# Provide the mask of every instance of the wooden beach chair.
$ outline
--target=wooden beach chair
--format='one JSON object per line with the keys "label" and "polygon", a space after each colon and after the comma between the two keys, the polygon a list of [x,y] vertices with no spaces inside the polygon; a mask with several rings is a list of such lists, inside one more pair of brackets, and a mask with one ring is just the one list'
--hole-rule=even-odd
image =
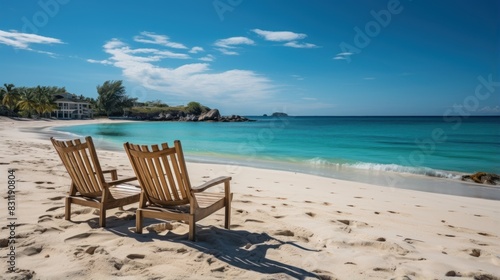
{"label": "wooden beach chair", "polygon": [[[195,223],[220,209],[225,208],[225,228],[229,230],[232,194],[230,190],[230,177],[225,176],[216,178],[196,187],[191,186],[180,141],[176,140],[173,147],[169,147],[167,143],[161,144],[161,148],[156,145],[151,145],[151,152],[147,145],[138,146],[127,142],[124,146],[142,189],[140,201],[136,216],[136,233],[142,233],[142,218],[153,218],[167,220],[183,221],[189,224],[189,240],[195,240]],[[224,183],[224,193],[203,192],[209,188]]]}
{"label": "wooden beach chair", "polygon": [[[93,142],[91,137],[85,137],[86,142],[82,143],[79,139],[63,141],[59,141],[51,137],[51,140],[69,175],[72,181],[68,197],[66,196],[65,219],[70,221],[71,215],[71,203],[100,209],[99,226],[106,227],[106,210],[119,207],[138,202],[140,198],[140,188],[130,185],[122,184],[124,183],[136,180],[136,177],[132,177],[118,180],[117,169],[106,170],[102,170],[97,156]],[[111,180],[106,181],[104,174],[110,173]]]}

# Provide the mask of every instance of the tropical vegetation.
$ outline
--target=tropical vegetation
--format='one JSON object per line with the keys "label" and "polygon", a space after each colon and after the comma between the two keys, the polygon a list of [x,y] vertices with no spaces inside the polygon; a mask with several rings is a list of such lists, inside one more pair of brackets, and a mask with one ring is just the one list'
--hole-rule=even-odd
{"label": "tropical vegetation", "polygon": [[170,106],[160,100],[138,102],[137,98],[133,98],[128,96],[121,80],[116,81],[110,80],[96,87],[98,99],[68,93],[64,87],[48,86],[24,87],[17,87],[13,84],[9,83],[5,83],[0,89],[0,115],[9,116],[18,116],[30,118],[50,117],[52,112],[57,111],[56,98],[57,95],[69,95],[72,100],[90,103],[94,112],[94,116],[108,116],[151,115],[174,113],[182,113],[195,115],[199,115],[211,109],[202,105],[198,102],[192,101],[186,105]]}

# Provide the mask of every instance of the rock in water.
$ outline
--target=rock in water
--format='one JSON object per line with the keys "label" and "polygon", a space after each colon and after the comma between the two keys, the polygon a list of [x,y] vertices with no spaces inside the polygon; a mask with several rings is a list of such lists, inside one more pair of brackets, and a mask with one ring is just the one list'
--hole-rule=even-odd
{"label": "rock in water", "polygon": [[500,176],[496,174],[483,172],[477,172],[477,173],[469,175],[465,175],[460,178],[464,181],[472,181],[476,183],[482,184],[499,185],[500,183]]}

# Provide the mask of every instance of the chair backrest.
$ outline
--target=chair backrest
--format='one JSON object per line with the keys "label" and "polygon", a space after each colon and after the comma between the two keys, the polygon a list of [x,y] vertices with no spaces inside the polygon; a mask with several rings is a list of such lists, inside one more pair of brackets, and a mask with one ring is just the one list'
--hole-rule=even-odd
{"label": "chair backrest", "polygon": [[91,197],[97,197],[102,194],[104,178],[91,137],[85,137],[86,142],[82,143],[79,139],[63,141],[56,140],[51,136],[51,141],[71,178],[73,184],[81,195]]}
{"label": "chair backrest", "polygon": [[180,141],[176,140],[173,147],[169,147],[167,143],[161,144],[161,148],[157,145],[151,145],[151,151],[147,145],[139,145],[131,144],[127,142],[124,146],[138,180],[149,202],[161,206],[170,206],[188,204],[192,200],[191,193],[191,187],[184,158]]}

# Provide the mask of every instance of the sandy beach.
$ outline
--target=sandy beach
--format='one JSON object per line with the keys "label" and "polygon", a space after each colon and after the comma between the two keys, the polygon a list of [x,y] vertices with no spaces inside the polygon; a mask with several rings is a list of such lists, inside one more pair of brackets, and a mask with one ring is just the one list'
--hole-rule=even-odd
{"label": "sandy beach", "polygon": [[[0,118],[0,186],[2,200],[0,212],[1,230],[0,241],[1,279],[293,279],[458,279],[500,279],[500,201],[407,190],[289,172],[228,165],[187,163],[193,186],[222,175],[232,176],[231,186],[233,194],[231,230],[223,229],[223,210],[197,223],[197,242],[187,241],[188,226],[177,222],[146,219],[144,234],[135,234],[135,205],[130,205],[123,211],[116,209],[107,211],[107,228],[98,228],[98,216],[92,208],[72,206],[72,221],[64,220],[64,199],[69,189],[70,180],[48,138],[35,134],[34,128],[113,121],[107,120],[65,121],[44,120],[34,121],[18,121]],[[125,151],[97,150],[102,166],[117,168],[120,176],[134,176]],[[9,169],[15,172],[15,213],[10,215],[7,203]],[[9,254],[15,251],[15,272],[9,272]],[[15,234],[15,250],[10,250],[8,237]],[[8,227],[15,217],[16,227]]]}

